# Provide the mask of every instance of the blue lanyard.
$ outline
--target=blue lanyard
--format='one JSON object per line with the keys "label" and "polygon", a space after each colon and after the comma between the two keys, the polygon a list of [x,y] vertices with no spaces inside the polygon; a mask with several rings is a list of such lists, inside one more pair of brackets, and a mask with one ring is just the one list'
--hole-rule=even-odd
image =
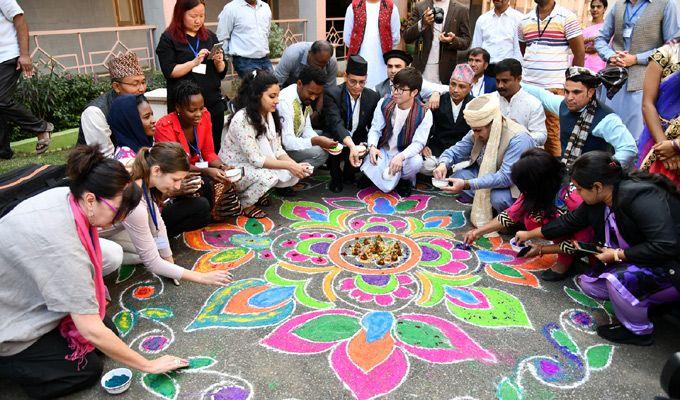
{"label": "blue lanyard", "polygon": [[153,223],[156,229],[157,232],[158,230],[158,222],[155,208],[150,198],[147,187],[144,181],[142,183],[143,194],[147,203],[148,211],[151,217]]}
{"label": "blue lanyard", "polygon": [[631,17],[629,18],[628,18],[630,2],[626,2],[626,8],[624,14],[624,24],[625,26],[632,25],[634,20],[639,11],[646,6],[646,1],[644,0],[637,0],[641,3],[637,6],[638,7],[633,9],[633,13]]}
{"label": "blue lanyard", "polygon": [[190,142],[188,142],[189,147],[193,150],[194,153],[198,155],[199,159],[200,162],[204,161],[200,150],[199,139],[197,133],[197,129],[195,126],[193,129],[194,134],[195,146]]}
{"label": "blue lanyard", "polygon": [[351,132],[352,134],[351,129],[353,126],[353,116],[356,108],[360,101],[360,98],[356,99],[354,106],[353,105],[350,109],[351,101],[351,96],[347,90],[346,87],[345,89],[347,93],[347,130]]}
{"label": "blue lanyard", "polygon": [[195,57],[197,57],[199,53],[200,41],[200,39],[197,35],[196,40],[196,47],[194,48],[189,41],[189,37],[187,40],[187,43],[190,49],[193,53]]}

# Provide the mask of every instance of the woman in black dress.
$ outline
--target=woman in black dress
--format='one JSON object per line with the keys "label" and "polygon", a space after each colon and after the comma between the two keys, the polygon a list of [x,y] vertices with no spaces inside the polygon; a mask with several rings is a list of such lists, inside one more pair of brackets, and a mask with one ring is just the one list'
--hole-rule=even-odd
{"label": "woman in black dress", "polygon": [[167,101],[168,113],[175,112],[175,103],[174,94],[176,86],[181,80],[192,80],[198,84],[205,101],[205,105],[210,114],[215,152],[219,151],[224,120],[224,114],[225,108],[221,91],[221,81],[226,75],[227,70],[223,52],[219,50],[210,60],[208,57],[213,46],[219,42],[216,35],[205,27],[205,0],[178,0],[174,8],[172,21],[161,37],[156,51],[162,71],[167,81]]}

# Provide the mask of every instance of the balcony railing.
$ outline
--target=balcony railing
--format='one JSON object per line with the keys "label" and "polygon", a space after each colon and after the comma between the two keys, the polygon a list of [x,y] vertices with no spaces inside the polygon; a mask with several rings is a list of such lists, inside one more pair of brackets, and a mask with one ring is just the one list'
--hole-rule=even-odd
{"label": "balcony railing", "polygon": [[[104,75],[108,72],[105,66],[107,61],[112,57],[130,50],[136,53],[143,67],[149,69],[156,69],[156,60],[154,32],[157,26],[151,25],[140,25],[124,27],[109,27],[40,31],[33,31],[29,33],[31,44],[31,54],[37,69],[50,69],[54,67],[57,72],[63,72]],[[273,20],[283,31],[282,40],[284,48],[292,44],[306,40],[307,19],[288,19],[286,20]],[[205,23],[209,29],[215,30],[218,23]],[[228,77],[235,76],[230,62]]]}
{"label": "balcony railing", "polygon": [[346,59],[346,48],[343,37],[344,33],[344,18],[326,18],[326,39],[335,49],[335,55],[338,60],[342,60]]}
{"label": "balcony railing", "polygon": [[155,46],[153,33],[157,27],[153,25],[141,25],[125,27],[110,27],[41,31],[33,31],[29,33],[31,41],[31,55],[37,68],[53,66],[64,72],[73,72],[81,74],[97,74],[106,73],[105,65],[109,58],[127,51],[133,51],[138,55],[141,65],[155,70]]}

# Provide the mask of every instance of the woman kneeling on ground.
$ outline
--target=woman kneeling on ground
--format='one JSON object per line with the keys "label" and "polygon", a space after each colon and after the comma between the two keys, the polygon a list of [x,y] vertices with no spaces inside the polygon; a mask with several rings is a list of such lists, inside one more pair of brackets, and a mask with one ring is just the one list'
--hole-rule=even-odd
{"label": "woman kneeling on ground", "polygon": [[666,177],[642,172],[625,173],[618,162],[605,152],[596,151],[587,153],[578,158],[573,165],[571,178],[584,202],[575,210],[543,226],[530,231],[519,231],[515,239],[520,242],[539,237],[552,238],[568,236],[589,226],[593,227],[596,241],[602,244],[596,257],[601,263],[585,274],[578,276],[577,281],[583,292],[595,298],[611,300],[618,323],[598,326],[597,333],[602,337],[613,342],[641,345],[651,345],[653,326],[648,317],[648,308],[653,305],[680,300],[679,283],[677,278],[680,274],[680,194],[676,188]]}
{"label": "woman kneeling on ground", "polygon": [[[519,197],[510,207],[484,226],[468,231],[464,239],[466,244],[472,244],[483,235],[506,228],[510,228],[519,225],[530,230],[542,226],[558,217],[560,212],[556,205],[564,175],[564,166],[560,161],[544,150],[534,148],[524,152],[519,160],[512,166],[511,179],[517,186],[521,193]],[[565,279],[574,260],[570,250],[556,244],[555,245],[535,246],[524,256],[531,257],[559,253],[556,264],[542,273],[541,278],[547,281],[557,281]],[[576,209],[583,201],[577,193],[566,189],[566,194],[562,200],[569,211]],[[592,229],[588,228],[574,234],[572,238],[584,242],[591,242],[593,235]],[[555,243],[564,243],[565,238],[555,239]]]}
{"label": "woman kneeling on ground", "polygon": [[285,188],[292,187],[301,179],[309,176],[308,169],[291,159],[281,146],[281,120],[277,110],[280,89],[276,77],[268,71],[255,70],[244,78],[235,102],[239,109],[230,120],[228,132],[224,136],[219,156],[225,162],[244,169],[243,178],[235,184],[244,210],[247,214],[256,218],[262,218],[266,216],[265,212],[257,208],[256,203],[266,207],[270,202],[266,194],[272,187]]}
{"label": "woman kneeling on ground", "polygon": [[95,147],[80,146],[69,155],[67,170],[71,188],[57,188],[46,191],[24,201],[0,220],[0,242],[7,244],[0,253],[0,336],[0,377],[17,383],[33,398],[50,398],[63,396],[96,384],[101,374],[103,364],[102,353],[121,363],[148,373],[163,373],[188,365],[186,360],[167,355],[150,361],[130,348],[116,336],[112,321],[106,317],[106,290],[102,275],[102,251],[96,228],[108,226],[125,218],[138,204],[142,195],[139,187],[130,183],[130,175],[119,161],[105,158]]}
{"label": "woman kneeling on ground", "polygon": [[[166,228],[158,205],[166,195],[179,189],[182,181],[189,171],[189,162],[186,154],[179,144],[166,142],[139,149],[138,153],[132,164],[132,181],[142,189],[143,196],[138,206],[120,224],[116,224],[113,229],[103,231],[102,236],[119,244],[124,249],[122,264],[143,264],[150,272],[176,280],[186,280],[204,284],[224,285],[231,281],[231,275],[226,271],[213,271],[204,273],[188,270],[174,263]],[[177,211],[186,214],[191,213],[191,209]],[[114,272],[105,270],[104,275]]]}
{"label": "woman kneeling on ground", "polygon": [[[132,170],[132,165],[138,152],[144,147],[150,147],[154,145],[155,123],[152,109],[146,98],[142,95],[124,95],[116,98],[111,105],[108,120],[116,147],[114,158],[123,163],[128,170]],[[167,230],[167,237],[173,237],[182,233],[202,228],[212,222],[210,201],[199,194],[200,182],[200,172],[185,174],[178,189],[172,188],[162,194],[172,199],[166,201],[162,208],[162,219]],[[124,259],[125,263],[139,263],[139,257],[135,259]],[[107,233],[100,232],[100,236],[109,237]],[[130,249],[128,238],[127,243],[126,254]],[[150,265],[148,258],[143,264]]]}
{"label": "woman kneeling on ground", "polygon": [[189,79],[177,84],[175,95],[175,111],[159,119],[156,124],[155,142],[178,142],[189,156],[192,173],[199,173],[202,177],[204,184],[197,190],[211,202],[213,221],[223,221],[228,217],[241,215],[241,205],[232,183],[224,172],[234,168],[223,163],[214,151],[210,113],[204,106],[204,100],[198,85]]}

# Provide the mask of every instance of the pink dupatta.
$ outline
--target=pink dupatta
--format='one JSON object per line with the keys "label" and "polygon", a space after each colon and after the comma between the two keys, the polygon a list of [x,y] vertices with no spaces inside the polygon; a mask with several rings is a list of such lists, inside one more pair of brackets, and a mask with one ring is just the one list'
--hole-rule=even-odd
{"label": "pink dupatta", "polygon": [[[90,225],[83,211],[73,196],[68,196],[70,206],[74,216],[78,236],[83,246],[87,252],[91,262],[94,267],[93,276],[94,281],[96,298],[99,306],[99,316],[103,319],[105,315],[106,307],[106,288],[103,279],[103,267],[102,255],[97,228]],[[77,361],[79,369],[87,363],[86,358],[87,354],[94,350],[94,346],[85,339],[77,329],[69,314],[59,323],[59,330],[61,334],[66,340],[69,347],[73,352],[65,357],[68,361]]]}

